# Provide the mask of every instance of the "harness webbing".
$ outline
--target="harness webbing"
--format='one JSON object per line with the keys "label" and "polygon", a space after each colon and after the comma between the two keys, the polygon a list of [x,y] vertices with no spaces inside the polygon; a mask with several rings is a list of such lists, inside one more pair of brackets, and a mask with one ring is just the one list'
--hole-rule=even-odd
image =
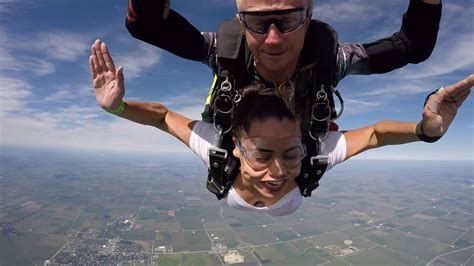
{"label": "harness webbing", "polygon": [[[302,82],[295,92],[297,107],[304,117],[303,132],[309,132],[302,137],[309,156],[303,159],[300,175],[296,179],[302,195],[306,197],[311,196],[311,192],[319,186],[319,182],[327,167],[327,156],[324,149],[324,139],[328,131],[331,122],[338,117],[334,105],[333,93],[338,92],[333,89],[334,81],[334,69],[336,64],[337,42],[337,34],[328,24],[312,20],[308,31],[299,64],[305,68],[298,75],[307,77],[300,80]],[[218,133],[213,143],[215,147],[209,150],[210,166],[207,187],[218,199],[222,199],[230,188],[238,172],[240,165],[240,161],[232,155],[233,143],[230,133],[234,109],[240,98],[240,89],[249,84],[254,80],[253,62],[239,23],[234,19],[223,23],[217,34],[217,64],[216,74],[202,119],[213,123]],[[338,95],[342,105],[342,98]]]}

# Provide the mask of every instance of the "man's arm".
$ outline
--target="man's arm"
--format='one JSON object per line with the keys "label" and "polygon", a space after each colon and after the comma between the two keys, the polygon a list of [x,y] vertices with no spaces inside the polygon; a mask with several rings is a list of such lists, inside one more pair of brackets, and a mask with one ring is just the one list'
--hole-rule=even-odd
{"label": "man's arm", "polygon": [[213,40],[209,40],[207,35],[203,35],[181,15],[169,8],[169,1],[163,0],[128,0],[128,10],[125,25],[132,36],[150,44],[161,48],[183,58],[198,61],[204,61],[207,59],[209,47]]}
{"label": "man's arm", "polygon": [[388,145],[394,145],[408,143],[425,139],[435,139],[444,135],[455,117],[458,109],[470,93],[470,89],[474,84],[474,75],[470,75],[469,77],[457,83],[441,89],[429,97],[423,110],[423,119],[419,124],[407,122],[387,121],[379,122],[374,125],[359,129],[348,131],[344,133],[346,141],[346,160],[351,157],[367,150]]}
{"label": "man's arm", "polygon": [[431,54],[435,46],[441,17],[442,6],[440,0],[410,0],[409,6],[406,12],[403,16],[401,29],[390,37],[381,39],[373,42],[361,44],[341,44],[338,51],[338,75],[337,80],[341,80],[345,75],[359,74],[385,73],[402,67],[409,63],[419,63],[427,59]]}

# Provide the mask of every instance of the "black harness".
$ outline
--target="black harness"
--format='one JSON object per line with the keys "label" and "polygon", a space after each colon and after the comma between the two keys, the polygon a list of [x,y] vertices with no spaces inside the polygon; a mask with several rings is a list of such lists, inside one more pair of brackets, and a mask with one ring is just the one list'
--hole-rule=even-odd
{"label": "black harness", "polygon": [[[295,76],[295,89],[296,113],[303,114],[302,130],[308,134],[303,134],[303,142],[307,149],[308,156],[303,159],[300,175],[296,178],[301,194],[306,197],[311,196],[311,192],[319,186],[319,181],[327,168],[328,158],[324,148],[324,139],[328,133],[330,124],[339,117],[343,109],[343,102],[339,93],[335,88],[336,83],[335,78],[336,60],[338,45],[337,34],[328,24],[315,20],[311,20],[299,61],[297,72]],[[255,80],[251,54],[246,44],[245,38],[239,22],[235,19],[226,21],[221,25],[217,34],[217,44],[215,78],[210,94],[210,99],[203,113],[203,121],[212,122],[218,133],[213,141],[213,148],[209,149],[210,167],[207,182],[207,188],[220,199],[224,197],[235,179],[240,167],[240,161],[232,155],[233,145],[231,134],[234,110],[241,98],[241,89]],[[337,114],[333,97],[334,93],[341,101],[341,111]]]}

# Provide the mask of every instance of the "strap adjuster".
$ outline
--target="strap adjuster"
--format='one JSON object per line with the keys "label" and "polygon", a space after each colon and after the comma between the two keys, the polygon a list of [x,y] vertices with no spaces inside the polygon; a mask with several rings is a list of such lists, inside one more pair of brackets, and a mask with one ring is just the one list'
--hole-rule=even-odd
{"label": "strap adjuster", "polygon": [[[212,162],[209,163],[213,164],[218,162],[222,162],[223,163],[228,156],[228,151],[224,149],[216,147],[211,147],[213,148],[209,148],[208,154],[210,158],[210,161],[214,161],[214,163]],[[210,165],[210,167],[218,168],[220,166],[218,165]]]}
{"label": "strap adjuster", "polygon": [[[313,166],[315,166],[319,164],[328,164],[328,155],[315,155],[317,156],[312,156],[310,159],[310,164]],[[314,162],[315,160],[316,162],[316,163]]]}

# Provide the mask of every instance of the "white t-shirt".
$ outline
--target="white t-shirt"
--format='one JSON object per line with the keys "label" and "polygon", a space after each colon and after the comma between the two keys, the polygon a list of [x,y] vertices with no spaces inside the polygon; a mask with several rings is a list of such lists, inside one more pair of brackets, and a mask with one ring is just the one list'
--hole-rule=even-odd
{"label": "white t-shirt", "polygon": [[[271,215],[278,216],[286,215],[291,213],[298,209],[302,202],[302,197],[299,190],[299,187],[296,187],[275,203],[269,206],[263,207],[257,207],[249,204],[242,199],[235,189],[231,187],[226,197],[227,204],[232,208],[248,210],[255,210],[267,213]],[[210,166],[208,151],[212,146],[212,142],[217,132],[212,124],[201,121],[197,121],[193,127],[189,142],[189,146],[195,154],[199,156],[208,169]],[[328,155],[328,165],[326,169],[326,172],[336,165],[344,161],[346,153],[346,143],[345,138],[342,132],[334,131],[330,131],[324,141],[325,150]]]}

